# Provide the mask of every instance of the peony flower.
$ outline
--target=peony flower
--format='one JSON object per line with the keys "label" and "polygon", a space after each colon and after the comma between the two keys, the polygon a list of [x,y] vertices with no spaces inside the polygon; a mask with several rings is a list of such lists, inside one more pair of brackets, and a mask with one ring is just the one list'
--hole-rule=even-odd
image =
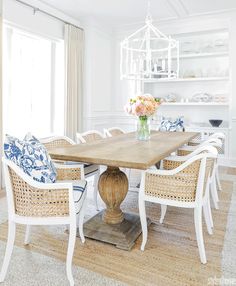
{"label": "peony flower", "polygon": [[137,116],[146,116],[148,117],[153,115],[154,114],[161,103],[159,99],[154,98],[152,95],[148,94],[143,94],[145,95],[139,95],[134,98],[130,99],[129,103],[125,105],[125,107],[124,108],[127,113],[130,114]]}

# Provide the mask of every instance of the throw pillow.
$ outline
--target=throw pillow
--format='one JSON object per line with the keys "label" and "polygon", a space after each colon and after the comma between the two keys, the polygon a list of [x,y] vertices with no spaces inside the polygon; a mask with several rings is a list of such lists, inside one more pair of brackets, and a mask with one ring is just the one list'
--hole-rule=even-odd
{"label": "throw pillow", "polygon": [[50,157],[44,145],[40,143],[38,139],[33,136],[28,132],[23,141],[17,138],[12,136],[6,135],[4,146],[4,153],[7,159],[11,160],[18,166],[27,174],[35,180],[39,182],[46,183],[54,183],[56,180],[56,170]]}

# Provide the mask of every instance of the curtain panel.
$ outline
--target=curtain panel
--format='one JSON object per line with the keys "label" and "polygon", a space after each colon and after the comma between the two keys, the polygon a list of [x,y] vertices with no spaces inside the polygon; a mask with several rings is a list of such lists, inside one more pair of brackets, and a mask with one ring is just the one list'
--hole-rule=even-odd
{"label": "curtain panel", "polygon": [[[2,101],[2,0],[0,0],[0,111],[1,109],[0,116],[0,147],[1,145],[0,152],[0,158],[2,158],[2,147],[3,141],[2,143],[3,134],[3,130],[2,125],[3,127],[2,120],[3,120],[2,116],[3,112]],[[2,187],[2,161],[0,164],[0,187]]]}
{"label": "curtain panel", "polygon": [[65,135],[75,140],[76,132],[80,132],[82,130],[83,110],[82,106],[83,90],[83,79],[84,57],[84,31],[72,25],[66,24],[65,27],[65,68],[66,74],[65,113]]}

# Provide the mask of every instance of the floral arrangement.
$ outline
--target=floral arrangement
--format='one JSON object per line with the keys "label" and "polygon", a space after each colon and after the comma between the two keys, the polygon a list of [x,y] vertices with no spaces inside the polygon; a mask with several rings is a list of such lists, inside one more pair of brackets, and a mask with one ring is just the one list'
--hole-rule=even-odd
{"label": "floral arrangement", "polygon": [[134,98],[130,99],[130,101],[126,104],[124,108],[127,113],[138,117],[137,126],[137,139],[142,140],[149,140],[150,138],[150,130],[149,117],[151,117],[156,111],[161,103],[161,99],[155,98],[149,94],[145,94],[143,95],[139,95]]}
{"label": "floral arrangement", "polygon": [[135,116],[147,118],[153,115],[156,111],[161,103],[160,99],[155,98],[151,95],[149,94],[145,94],[143,95],[139,95],[134,98],[131,98],[130,101],[126,104],[124,108],[127,113]]}

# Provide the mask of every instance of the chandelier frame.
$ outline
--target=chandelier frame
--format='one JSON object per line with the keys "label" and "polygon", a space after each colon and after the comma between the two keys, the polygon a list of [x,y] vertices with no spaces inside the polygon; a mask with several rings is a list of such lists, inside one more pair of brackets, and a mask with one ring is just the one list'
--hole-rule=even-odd
{"label": "chandelier frame", "polygon": [[[145,24],[144,26],[133,33],[122,41],[120,45],[120,73],[121,79],[136,80],[142,80],[140,81],[156,79],[155,80],[171,79],[178,78],[179,74],[179,42],[169,36],[167,36],[154,26],[150,12],[150,6],[149,6]],[[156,48],[152,47],[155,45]]]}

